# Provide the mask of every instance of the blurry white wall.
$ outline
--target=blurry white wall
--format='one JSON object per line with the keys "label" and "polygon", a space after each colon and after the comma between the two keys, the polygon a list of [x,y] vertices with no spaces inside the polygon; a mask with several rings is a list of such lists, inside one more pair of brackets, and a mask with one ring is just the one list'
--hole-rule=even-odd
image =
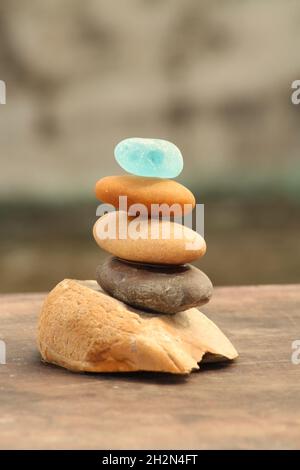
{"label": "blurry white wall", "polygon": [[7,104],[0,107],[0,152],[1,157],[0,192],[1,199],[23,197],[51,200],[60,197],[87,197],[92,193],[95,180],[102,176],[121,172],[113,159],[113,148],[120,139],[130,136],[162,137],[173,141],[182,149],[186,164],[181,180],[198,186],[244,184],[274,180],[274,184],[298,184],[300,133],[300,109],[292,105],[289,98],[291,82],[300,77],[300,69],[298,45],[300,40],[300,3],[296,0],[227,0],[222,2],[215,0],[91,0],[84,2],[77,0],[0,0],[0,78],[7,83]]}

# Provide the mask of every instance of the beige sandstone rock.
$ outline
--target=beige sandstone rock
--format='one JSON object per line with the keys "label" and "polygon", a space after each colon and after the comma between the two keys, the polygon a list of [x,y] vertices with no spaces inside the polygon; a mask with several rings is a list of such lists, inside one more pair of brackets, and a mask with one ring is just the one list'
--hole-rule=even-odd
{"label": "beige sandstone rock", "polygon": [[38,346],[44,361],[56,364],[74,371],[105,372],[149,371],[166,372],[177,374],[186,374],[198,368],[198,364],[206,353],[213,359],[235,359],[238,354],[233,346],[216,325],[195,308],[173,315],[150,314],[130,307],[102,292],[95,281],[78,281],[66,279],[58,284],[47,296],[39,319],[38,336]]}

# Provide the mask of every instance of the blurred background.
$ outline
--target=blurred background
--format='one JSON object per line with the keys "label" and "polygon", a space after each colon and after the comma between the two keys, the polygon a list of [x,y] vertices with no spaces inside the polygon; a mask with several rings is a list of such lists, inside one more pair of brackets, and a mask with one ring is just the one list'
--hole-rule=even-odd
{"label": "blurred background", "polygon": [[0,105],[0,292],[48,290],[64,277],[93,278],[96,266],[106,255],[96,246],[91,234],[97,203],[94,194],[95,181],[103,176],[123,173],[113,158],[114,146],[125,137],[157,137],[173,141],[181,149],[185,159],[185,167],[178,180],[190,188],[205,207],[205,234],[208,247],[207,255],[197,265],[211,277],[214,285],[300,282],[300,238],[300,107],[291,103],[291,82],[300,78],[299,44],[300,40],[300,2],[296,0],[112,0],[21,0],[0,0],[0,78],[7,84],[7,105]]}

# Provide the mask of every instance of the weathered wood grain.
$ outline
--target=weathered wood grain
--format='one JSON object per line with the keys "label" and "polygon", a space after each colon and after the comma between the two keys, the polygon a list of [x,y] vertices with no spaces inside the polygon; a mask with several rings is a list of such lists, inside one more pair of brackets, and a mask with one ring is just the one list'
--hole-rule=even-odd
{"label": "weathered wood grain", "polygon": [[212,302],[201,309],[224,330],[240,353],[240,360],[229,366],[208,366],[186,378],[154,374],[101,375],[75,374],[41,362],[35,344],[36,322],[44,294],[0,295],[0,338],[7,344],[7,365],[0,365],[0,448],[43,449],[69,448],[76,449],[177,448],[202,449],[213,448],[300,448],[300,367],[291,363],[292,341],[300,338],[300,286],[276,286],[216,288]]}

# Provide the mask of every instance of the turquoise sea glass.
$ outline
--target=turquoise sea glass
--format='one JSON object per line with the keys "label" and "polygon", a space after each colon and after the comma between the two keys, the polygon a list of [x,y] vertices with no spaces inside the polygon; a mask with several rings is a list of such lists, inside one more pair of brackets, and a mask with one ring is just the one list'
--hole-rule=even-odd
{"label": "turquoise sea glass", "polygon": [[174,178],[180,174],[183,168],[183,158],[181,153],[177,146],[168,141],[159,139],[141,138],[128,138],[117,144],[114,151],[115,157],[119,165],[127,172],[135,175],[147,177]]}

